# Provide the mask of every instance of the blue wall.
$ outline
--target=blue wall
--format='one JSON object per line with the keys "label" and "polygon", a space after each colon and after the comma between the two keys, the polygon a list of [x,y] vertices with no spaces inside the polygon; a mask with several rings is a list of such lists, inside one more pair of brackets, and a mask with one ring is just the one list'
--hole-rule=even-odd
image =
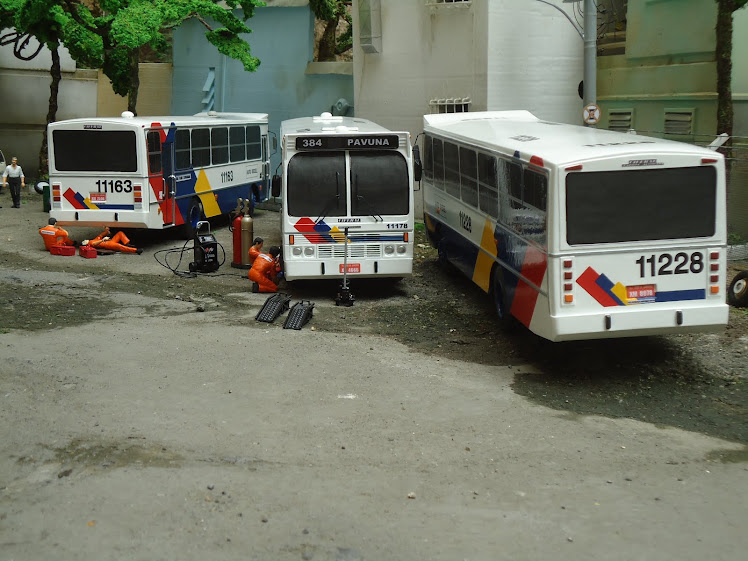
{"label": "blue wall", "polygon": [[[325,74],[305,74],[308,63],[313,60],[313,31],[314,17],[308,6],[296,7],[272,7],[256,8],[254,17],[246,22],[252,33],[243,37],[250,43],[252,54],[262,62],[255,73],[246,72],[239,62],[221,55],[204,37],[205,28],[193,19],[174,30],[173,57],[172,114],[189,115],[202,111],[203,88],[211,66],[216,69],[215,111],[269,113],[269,129],[277,135],[282,120],[319,114],[330,109],[339,98],[353,99],[353,75]],[[280,160],[279,150],[271,157],[273,173]]]}

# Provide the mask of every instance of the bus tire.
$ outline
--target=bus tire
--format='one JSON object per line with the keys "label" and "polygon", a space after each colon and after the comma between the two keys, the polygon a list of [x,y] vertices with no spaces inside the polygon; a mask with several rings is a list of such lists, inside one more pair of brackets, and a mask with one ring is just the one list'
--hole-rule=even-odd
{"label": "bus tire", "polygon": [[735,307],[744,307],[748,306],[748,271],[743,271],[738,273],[730,283],[728,291],[728,303]]}
{"label": "bus tire", "polygon": [[507,304],[503,282],[503,276],[498,266],[494,265],[491,276],[490,295],[499,324],[502,329],[507,330],[511,329],[515,324],[514,320],[509,311],[509,307]]}
{"label": "bus tire", "polygon": [[446,240],[442,238],[439,241],[436,247],[437,249],[437,255],[438,263],[444,270],[448,272],[452,272],[453,267],[449,260]]}
{"label": "bus tire", "polygon": [[195,197],[190,202],[187,213],[185,217],[184,228],[184,235],[185,239],[191,239],[195,237],[197,230],[197,223],[204,218],[202,203],[199,198]]}

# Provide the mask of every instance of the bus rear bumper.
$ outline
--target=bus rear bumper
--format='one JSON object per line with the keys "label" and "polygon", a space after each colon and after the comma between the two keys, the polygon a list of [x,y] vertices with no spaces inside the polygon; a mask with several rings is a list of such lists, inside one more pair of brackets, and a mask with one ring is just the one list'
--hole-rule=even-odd
{"label": "bus rear bumper", "polygon": [[[348,279],[363,278],[398,277],[408,276],[412,274],[412,259],[399,259],[393,257],[361,262],[351,259],[348,263]],[[338,278],[343,278],[343,260],[331,260],[315,261],[292,260],[284,262],[284,275],[287,280]]]}
{"label": "bus rear bumper", "polygon": [[699,332],[722,331],[728,322],[730,307],[726,304],[714,304],[708,306],[666,310],[635,310],[607,311],[591,314],[551,316],[550,334],[546,337],[553,341],[562,341],[659,335]]}
{"label": "bus rear bumper", "polygon": [[59,226],[103,227],[107,226],[121,228],[147,228],[151,227],[147,220],[148,214],[143,212],[128,210],[123,211],[111,210],[97,210],[93,209],[77,210],[69,210],[51,209],[49,214],[51,218],[55,218]]}

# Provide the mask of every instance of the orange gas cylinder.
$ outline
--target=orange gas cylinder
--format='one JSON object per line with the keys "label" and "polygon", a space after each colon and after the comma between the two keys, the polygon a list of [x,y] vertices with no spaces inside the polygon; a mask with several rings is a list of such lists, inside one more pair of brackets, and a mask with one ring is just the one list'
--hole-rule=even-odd
{"label": "orange gas cylinder", "polygon": [[242,236],[241,227],[243,214],[239,214],[233,219],[232,224],[233,259],[231,266],[235,268],[244,268],[242,265],[243,261],[242,250]]}

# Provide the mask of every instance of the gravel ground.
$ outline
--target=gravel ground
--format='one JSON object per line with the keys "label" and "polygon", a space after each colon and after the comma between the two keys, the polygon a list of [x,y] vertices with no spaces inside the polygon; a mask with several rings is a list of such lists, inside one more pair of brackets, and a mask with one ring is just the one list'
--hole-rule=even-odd
{"label": "gravel ground", "polygon": [[[748,367],[748,309],[731,309],[729,325],[719,333],[559,343],[549,343],[521,327],[506,334],[497,327],[488,297],[465,277],[442,269],[421,228],[417,232],[413,277],[398,282],[380,283],[357,281],[352,284],[355,306],[335,308],[314,318],[313,329],[389,336],[419,352],[476,363],[497,365],[530,364],[534,367],[515,377],[513,390],[539,403],[576,415],[592,414],[631,418],[690,430],[748,444]],[[133,241],[146,249],[142,256],[126,255],[100,256],[97,260],[51,256],[43,250],[37,230],[47,221],[38,196],[28,194],[21,210],[4,208],[0,233],[0,289],[6,301],[2,324],[4,329],[48,329],[52,323],[64,325],[82,324],[110,313],[117,304],[103,296],[93,301],[88,293],[46,281],[38,274],[35,282],[16,282],[13,271],[57,271],[94,278],[110,293],[132,293],[154,297],[154,311],[160,299],[185,299],[199,306],[228,310],[243,305],[237,294],[249,289],[245,271],[224,265],[216,274],[200,275],[200,280],[170,274],[164,265],[185,271],[192,252],[180,253],[185,243],[175,231],[134,233]],[[337,293],[337,282],[297,282],[281,287],[294,298],[329,303]],[[278,243],[277,213],[267,209],[256,211],[254,233],[266,237],[266,246]],[[232,261],[232,243],[227,221],[212,222],[212,230]],[[730,262],[728,282],[738,270],[748,269],[748,262]],[[99,232],[83,229],[69,229],[76,240]],[[40,316],[39,309],[50,310]]]}

